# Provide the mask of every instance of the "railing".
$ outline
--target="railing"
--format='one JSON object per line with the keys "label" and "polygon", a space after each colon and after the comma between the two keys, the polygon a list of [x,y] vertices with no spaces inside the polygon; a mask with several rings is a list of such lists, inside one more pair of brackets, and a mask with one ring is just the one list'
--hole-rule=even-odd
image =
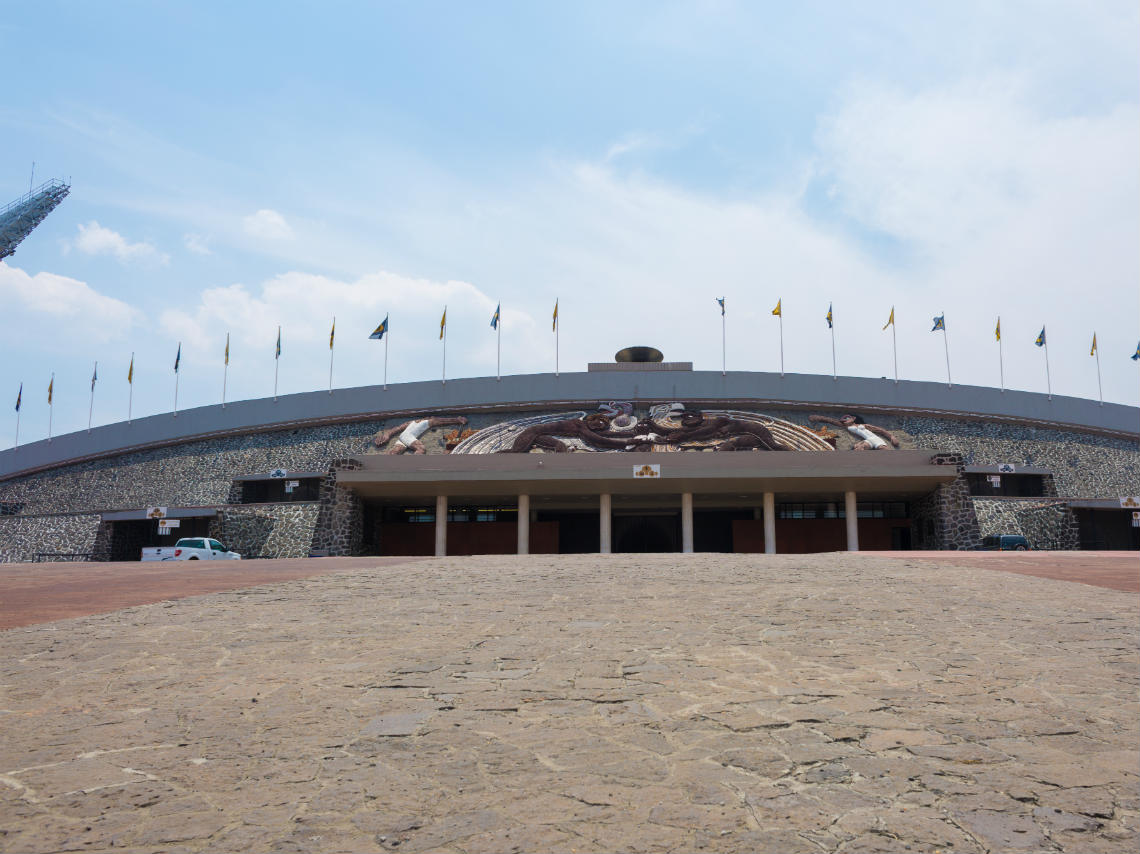
{"label": "railing", "polygon": [[91,561],[92,553],[36,553],[33,562],[87,562]]}
{"label": "railing", "polygon": [[51,179],[10,203],[0,210],[0,217],[18,207],[25,204],[41,193],[51,189],[66,189],[71,186],[64,181],[57,179]]}

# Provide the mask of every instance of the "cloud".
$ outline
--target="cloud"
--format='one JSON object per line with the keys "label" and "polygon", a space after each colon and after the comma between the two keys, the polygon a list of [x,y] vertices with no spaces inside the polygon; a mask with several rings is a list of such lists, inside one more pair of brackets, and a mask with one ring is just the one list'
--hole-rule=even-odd
{"label": "cloud", "polygon": [[186,248],[193,253],[206,256],[212,255],[213,253],[209,246],[208,238],[202,235],[194,233],[188,233],[183,235],[183,241]]}
{"label": "cloud", "polygon": [[79,251],[91,255],[111,255],[124,264],[136,262],[165,265],[169,262],[169,256],[159,251],[151,244],[146,242],[130,243],[121,234],[102,226],[97,221],[93,220],[88,223],[78,225],[78,236],[69,244]]}
{"label": "cloud", "polygon": [[276,211],[269,209],[260,209],[254,214],[244,217],[242,221],[245,232],[251,236],[260,239],[277,241],[290,240],[294,237],[294,231],[282,215]]}
{"label": "cloud", "polygon": [[72,278],[45,272],[30,275],[23,270],[0,262],[0,309],[6,318],[10,330],[36,335],[42,333],[54,341],[98,339],[109,340],[123,337],[139,317],[138,311],[122,301],[100,294],[84,282]]}

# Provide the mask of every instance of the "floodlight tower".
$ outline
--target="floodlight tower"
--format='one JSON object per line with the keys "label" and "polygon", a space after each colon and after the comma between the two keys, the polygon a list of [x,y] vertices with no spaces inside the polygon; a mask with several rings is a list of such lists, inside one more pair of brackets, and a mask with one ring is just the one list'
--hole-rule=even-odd
{"label": "floodlight tower", "polygon": [[0,210],[0,260],[14,254],[16,248],[70,192],[70,184],[57,179],[52,179],[27,193]]}

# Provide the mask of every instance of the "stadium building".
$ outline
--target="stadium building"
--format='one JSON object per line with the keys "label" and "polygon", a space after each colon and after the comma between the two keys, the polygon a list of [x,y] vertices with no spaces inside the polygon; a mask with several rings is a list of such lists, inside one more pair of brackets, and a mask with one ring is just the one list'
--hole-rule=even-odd
{"label": "stadium building", "polygon": [[745,372],[694,371],[690,363],[664,362],[653,348],[629,348],[613,362],[590,364],[586,372],[462,379],[323,391],[201,407],[96,428],[0,451],[0,560],[138,560],[141,548],[189,536],[212,536],[247,557],[607,552],[812,552],[861,549],[973,549],[991,534],[1023,534],[1036,549],[1140,549],[1140,412],[1135,407],[1007,390],[879,379]]}

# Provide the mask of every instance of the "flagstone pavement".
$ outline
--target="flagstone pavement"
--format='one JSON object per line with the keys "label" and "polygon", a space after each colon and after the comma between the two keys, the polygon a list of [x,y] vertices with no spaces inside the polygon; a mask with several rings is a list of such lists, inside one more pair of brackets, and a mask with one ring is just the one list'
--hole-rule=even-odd
{"label": "flagstone pavement", "polygon": [[1140,805],[1138,598],[1133,594],[1062,581],[871,555],[611,555],[451,558],[373,567],[146,605],[0,632],[0,851],[674,851],[859,852],[876,851],[1134,851]]}

